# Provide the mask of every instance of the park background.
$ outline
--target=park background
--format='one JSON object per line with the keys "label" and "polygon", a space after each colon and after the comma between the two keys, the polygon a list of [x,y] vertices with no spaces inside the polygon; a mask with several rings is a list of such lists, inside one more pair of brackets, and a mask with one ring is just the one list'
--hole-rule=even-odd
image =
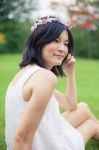
{"label": "park background", "polygon": [[[73,34],[74,38],[74,55],[77,61],[77,65],[76,69],[77,73],[78,101],[83,101],[87,102],[89,106],[99,120],[99,9],[98,11],[99,5],[99,0],[77,0],[79,1],[73,0],[70,1],[66,0],[8,0],[0,0],[0,86],[0,142],[0,150],[6,150],[4,131],[5,125],[5,114],[4,110],[5,102],[5,95],[8,84],[12,78],[19,69],[19,64],[21,60],[22,54],[23,48],[24,50],[26,40],[31,31],[30,30],[35,18],[48,13],[54,14],[58,13],[66,19],[71,20],[73,27],[71,30]],[[86,147],[86,150],[99,150],[99,141],[90,140]],[[57,87],[60,91],[65,92],[65,78],[59,78]],[[60,107],[61,112],[65,111]],[[45,12],[48,11],[50,12]]]}

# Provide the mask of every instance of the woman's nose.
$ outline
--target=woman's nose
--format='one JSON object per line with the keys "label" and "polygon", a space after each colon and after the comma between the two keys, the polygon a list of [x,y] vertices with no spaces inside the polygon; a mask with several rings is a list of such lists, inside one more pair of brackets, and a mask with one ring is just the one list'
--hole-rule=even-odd
{"label": "woman's nose", "polygon": [[61,43],[60,45],[59,43],[59,51],[64,52],[66,51],[66,49],[65,45]]}

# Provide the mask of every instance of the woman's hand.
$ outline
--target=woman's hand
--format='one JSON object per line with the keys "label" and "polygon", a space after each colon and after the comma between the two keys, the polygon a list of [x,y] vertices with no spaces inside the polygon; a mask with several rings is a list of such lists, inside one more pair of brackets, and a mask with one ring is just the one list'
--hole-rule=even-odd
{"label": "woman's hand", "polygon": [[63,64],[63,68],[66,72],[66,75],[69,76],[74,75],[75,71],[75,65],[76,61],[74,57],[75,56],[68,56],[71,57],[69,61],[68,62],[64,62]]}

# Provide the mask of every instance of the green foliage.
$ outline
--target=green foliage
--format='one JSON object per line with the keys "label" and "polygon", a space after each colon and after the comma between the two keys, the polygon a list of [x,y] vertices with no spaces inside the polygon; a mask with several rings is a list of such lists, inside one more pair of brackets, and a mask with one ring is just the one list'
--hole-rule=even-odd
{"label": "green foliage", "polygon": [[9,1],[5,0],[7,1],[3,0],[0,0],[0,22],[5,21],[3,20],[8,20],[9,13],[14,9],[14,8],[12,1],[14,0],[7,0]]}
{"label": "green foliage", "polygon": [[30,32],[30,24],[27,22],[21,23],[15,20],[9,20],[11,21],[2,22],[1,26],[0,24],[1,31],[5,36],[6,40],[5,44],[0,44],[0,53],[14,53],[22,51],[24,47],[25,43],[25,39],[27,38],[28,32]]}
{"label": "green foliage", "polygon": [[[30,1],[32,0],[0,0],[0,39],[1,37],[3,34],[5,39],[1,39],[0,40],[0,53],[14,53],[22,51],[24,47],[24,43],[29,31],[30,31],[30,19],[31,9],[32,11],[36,9],[36,5],[34,4],[38,3],[34,0]],[[7,41],[5,42],[3,42],[3,40]]]}
{"label": "green foliage", "polygon": [[76,56],[84,57],[93,58],[99,58],[99,41],[98,43],[99,35],[99,30],[97,25],[97,30],[93,31],[95,30],[87,30],[79,28],[75,28],[73,29],[74,43],[74,51],[76,52],[74,52]]}

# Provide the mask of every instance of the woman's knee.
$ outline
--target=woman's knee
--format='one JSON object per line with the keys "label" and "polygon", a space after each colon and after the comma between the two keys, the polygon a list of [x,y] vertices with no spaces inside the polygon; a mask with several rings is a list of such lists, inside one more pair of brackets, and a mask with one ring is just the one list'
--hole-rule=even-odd
{"label": "woman's knee", "polygon": [[89,108],[88,104],[84,102],[79,102],[81,103],[78,103],[77,107],[83,109],[89,110]]}
{"label": "woman's knee", "polygon": [[81,103],[78,103],[77,108],[78,109],[81,111],[82,111],[83,114],[89,116],[90,116],[89,111],[89,109],[87,103],[83,102],[79,102]]}

